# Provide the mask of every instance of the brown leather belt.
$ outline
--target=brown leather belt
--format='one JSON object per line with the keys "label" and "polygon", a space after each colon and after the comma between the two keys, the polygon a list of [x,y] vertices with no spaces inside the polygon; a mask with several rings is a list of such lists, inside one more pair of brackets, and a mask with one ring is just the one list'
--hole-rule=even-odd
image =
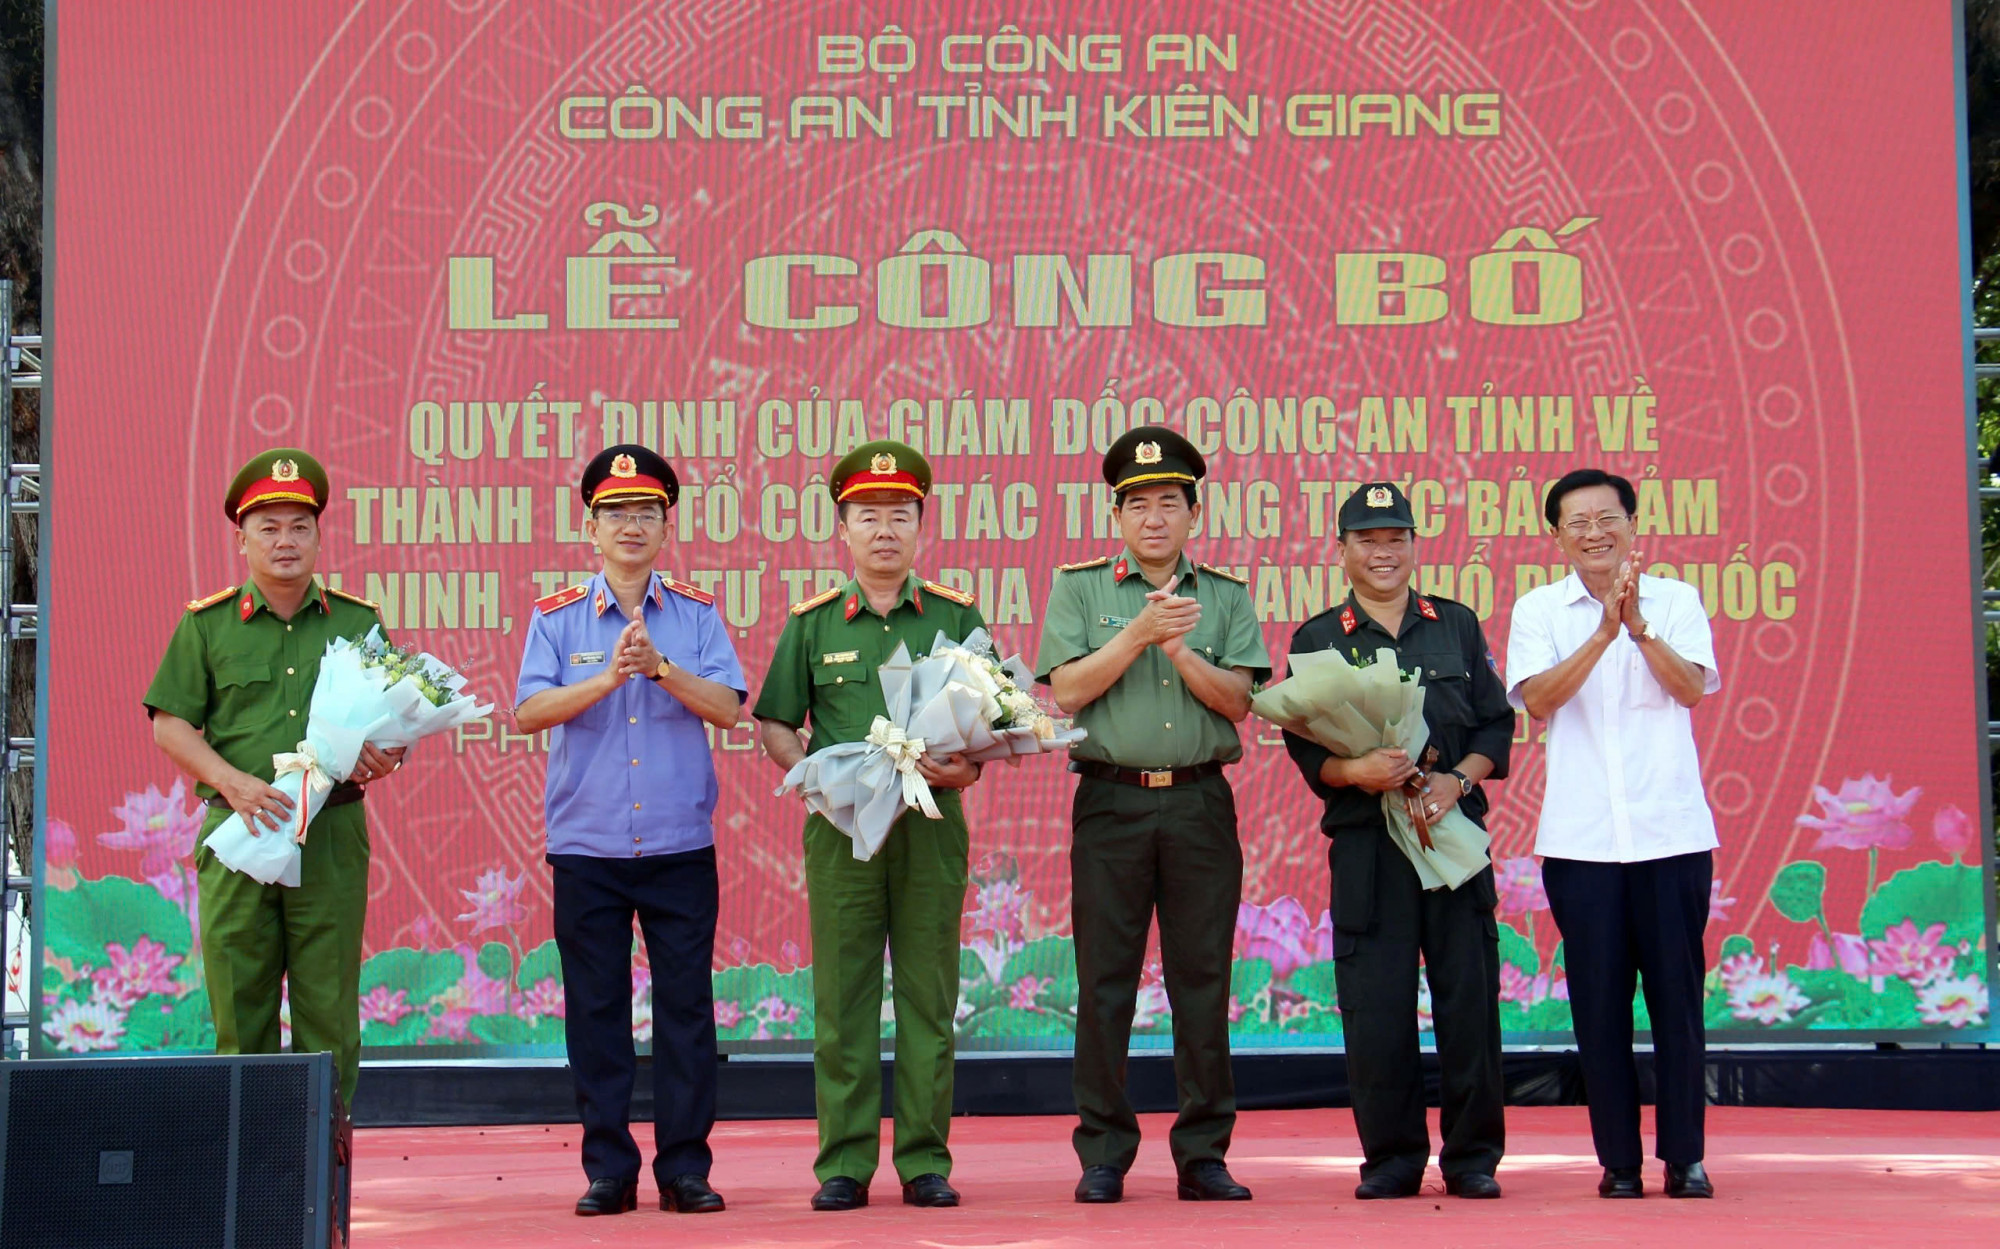
{"label": "brown leather belt", "polygon": [[1069,770],[1084,776],[1147,788],[1163,788],[1185,784],[1222,773],[1224,766],[1221,762],[1214,761],[1181,768],[1149,770],[1127,769],[1092,761],[1072,759],[1069,764]]}
{"label": "brown leather belt", "polygon": [[[352,782],[341,782],[331,790],[323,804],[323,809],[361,801],[365,798],[365,791],[362,785]],[[220,809],[229,808],[230,804],[221,794],[206,799],[207,805]]]}

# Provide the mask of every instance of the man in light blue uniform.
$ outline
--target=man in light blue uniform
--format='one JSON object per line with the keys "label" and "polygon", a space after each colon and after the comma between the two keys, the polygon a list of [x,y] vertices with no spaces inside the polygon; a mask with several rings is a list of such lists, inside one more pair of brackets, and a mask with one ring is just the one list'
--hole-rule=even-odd
{"label": "man in light blue uniform", "polygon": [[744,677],[710,595],[653,571],[679,487],[670,465],[643,446],[607,447],[584,471],[581,494],[591,514],[585,529],[603,557],[600,574],[536,602],[517,687],[515,717],[522,732],[550,731],[545,807],[549,861],[554,871],[554,928],[563,973],[567,1047],[584,1131],[582,1162],[591,1184],[575,1208],[578,1215],[618,1214],[635,1209],[641,1155],[628,1125],[636,1062],[632,1033],[631,936],[635,914],[646,944],[654,985],[655,1174],[662,1210],[720,1212],[724,1201],[706,1182],[712,1157],[707,1141],[716,1113],[716,1043],[710,974],[719,895],[712,821],[718,787],[705,726],[734,727],[746,695]]}

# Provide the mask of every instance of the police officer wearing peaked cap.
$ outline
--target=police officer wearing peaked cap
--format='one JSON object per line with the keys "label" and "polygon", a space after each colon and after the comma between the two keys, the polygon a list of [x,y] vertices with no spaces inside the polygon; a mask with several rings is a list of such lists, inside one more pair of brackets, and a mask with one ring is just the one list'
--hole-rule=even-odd
{"label": "police officer wearing peaked cap", "polygon": [[1443,1142],[1438,1158],[1448,1193],[1463,1198],[1499,1198],[1494,1172],[1504,1148],[1494,876],[1490,864],[1455,890],[1425,890],[1413,866],[1389,836],[1382,799],[1413,803],[1425,823],[1443,818],[1454,805],[1482,828],[1487,805],[1482,781],[1505,777],[1515,719],[1475,614],[1461,603],[1416,592],[1410,584],[1416,561],[1415,521],[1408,500],[1394,483],[1376,482],[1360,486],[1338,510],[1340,554],[1351,591],[1346,600],[1302,624],[1293,637],[1290,655],[1336,648],[1357,666],[1374,662],[1377,651],[1388,647],[1425,688],[1424,716],[1437,757],[1428,765],[1385,747],[1356,759],[1341,759],[1308,738],[1286,733],[1287,750],[1324,806],[1320,827],[1330,840],[1335,972],[1357,1128],[1364,1151],[1358,1199],[1397,1198],[1418,1192],[1430,1157],[1417,1018],[1418,954],[1430,989],[1440,1071]]}
{"label": "police officer wearing peaked cap", "polygon": [[654,1172],[661,1208],[686,1213],[720,1212],[725,1202],[708,1183],[716,1103],[717,1051],[710,973],[720,893],[712,822],[719,790],[706,730],[736,725],[747,688],[725,627],[708,593],[655,571],[679,485],[670,464],[643,445],[608,446],[586,465],[580,487],[602,567],[597,576],[537,600],[529,626],[515,699],[518,727],[550,734],[545,819],[553,885],[554,931],[563,974],[565,1040],[584,1134],[580,1159],[590,1183],[574,1211],[590,1217],[634,1210],[642,1155],[628,1124],[636,1064],[632,1032],[632,927],[637,919],[653,977]]}
{"label": "police officer wearing peaked cap", "polygon": [[1139,1126],[1125,1089],[1126,1060],[1149,929],[1157,911],[1166,990],[1171,1002],[1179,1114],[1168,1138],[1182,1200],[1249,1200],[1252,1192],[1232,1178],[1224,1162],[1236,1119],[1228,1018],[1232,952],[1243,870],[1234,799],[1222,768],[1243,754],[1236,726],[1248,713],[1252,683],[1269,675],[1269,656],[1246,586],[1231,574],[1190,560],[1184,549],[1199,512],[1196,490],[1207,469],[1199,450],[1171,429],[1143,425],[1121,436],[1103,457],[1123,544],[1119,550],[1057,571],[1035,668],[1089,737],[1072,749],[1071,770],[1080,773],[1072,807],[1072,912],[1080,989],[1073,1080],[1079,1119],[1072,1140],[1083,1172],[1074,1194],[1079,1203],[1117,1202],[1140,1143]]}

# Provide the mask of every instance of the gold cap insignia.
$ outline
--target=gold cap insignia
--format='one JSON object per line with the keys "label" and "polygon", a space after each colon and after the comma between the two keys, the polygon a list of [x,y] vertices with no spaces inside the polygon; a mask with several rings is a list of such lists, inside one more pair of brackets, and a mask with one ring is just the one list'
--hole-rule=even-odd
{"label": "gold cap insignia", "polygon": [[1147,441],[1139,443],[1135,451],[1135,462],[1142,465],[1151,465],[1160,463],[1163,459],[1161,446],[1156,442]]}
{"label": "gold cap insignia", "polygon": [[613,459],[610,469],[610,474],[615,477],[624,478],[633,478],[638,475],[636,461],[630,454],[620,454]]}
{"label": "gold cap insignia", "polygon": [[897,464],[893,455],[888,453],[878,453],[873,456],[870,463],[870,471],[877,474],[887,474],[897,471]]}
{"label": "gold cap insignia", "polygon": [[1366,505],[1371,508],[1387,508],[1392,506],[1393,500],[1392,492],[1386,486],[1377,486],[1369,489],[1366,498]]}
{"label": "gold cap insignia", "polygon": [[272,464],[271,475],[272,480],[283,482],[295,481],[299,479],[299,470],[296,462],[290,459],[278,459]]}

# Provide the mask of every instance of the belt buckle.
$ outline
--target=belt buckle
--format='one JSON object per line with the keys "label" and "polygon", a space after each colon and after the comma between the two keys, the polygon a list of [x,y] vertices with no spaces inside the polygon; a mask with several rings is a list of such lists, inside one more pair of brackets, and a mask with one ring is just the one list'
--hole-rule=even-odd
{"label": "belt buckle", "polygon": [[1140,774],[1143,786],[1147,788],[1159,788],[1170,787],[1175,783],[1172,769],[1165,770],[1142,770]]}

